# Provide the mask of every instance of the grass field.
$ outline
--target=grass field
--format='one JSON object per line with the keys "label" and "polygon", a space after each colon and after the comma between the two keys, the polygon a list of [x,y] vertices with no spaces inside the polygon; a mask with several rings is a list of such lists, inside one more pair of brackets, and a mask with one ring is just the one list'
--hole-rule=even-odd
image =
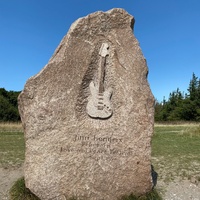
{"label": "grass field", "polygon": [[0,123],[0,167],[4,167],[4,168],[20,166],[24,161],[24,150],[25,152],[24,136],[22,130],[22,125],[19,123]]}
{"label": "grass field", "polygon": [[[200,125],[196,124],[167,125],[163,125],[157,124],[155,127],[154,135],[152,139],[152,162],[156,171],[158,172],[159,177],[166,181],[170,180],[176,177],[189,178],[192,176],[200,177]],[[24,155],[25,147],[23,133],[21,124],[12,124],[7,123],[5,124],[0,124],[0,166],[6,168],[13,166],[17,166],[21,165],[24,161]]]}
{"label": "grass field", "polygon": [[181,125],[155,125],[155,129],[154,134],[152,141],[152,162],[154,166],[155,170],[158,174],[160,179],[162,179],[165,181],[169,181],[174,179],[178,177],[184,179],[189,179],[192,177],[200,178],[200,125],[196,124],[183,124]]}

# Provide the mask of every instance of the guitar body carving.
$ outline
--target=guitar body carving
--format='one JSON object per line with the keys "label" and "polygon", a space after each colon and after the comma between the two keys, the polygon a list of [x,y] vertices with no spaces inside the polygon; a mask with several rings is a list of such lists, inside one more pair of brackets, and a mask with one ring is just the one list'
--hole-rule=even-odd
{"label": "guitar body carving", "polygon": [[112,89],[110,88],[102,93],[99,93],[98,91],[98,87],[95,86],[93,81],[92,81],[89,86],[91,94],[89,97],[87,106],[86,108],[88,115],[94,118],[109,118],[112,114],[112,107],[110,99],[111,99],[112,93]]}
{"label": "guitar body carving", "polygon": [[111,99],[112,93],[112,89],[110,88],[106,90],[104,90],[104,81],[106,62],[106,58],[109,54],[108,51],[109,47],[107,43],[102,43],[99,53],[100,57],[99,68],[99,75],[97,80],[97,84],[95,85],[93,81],[91,81],[89,87],[90,91],[90,95],[88,98],[88,102],[86,107],[86,111],[90,117],[95,118],[99,118],[104,119],[109,118],[112,114],[112,107],[110,99]]}

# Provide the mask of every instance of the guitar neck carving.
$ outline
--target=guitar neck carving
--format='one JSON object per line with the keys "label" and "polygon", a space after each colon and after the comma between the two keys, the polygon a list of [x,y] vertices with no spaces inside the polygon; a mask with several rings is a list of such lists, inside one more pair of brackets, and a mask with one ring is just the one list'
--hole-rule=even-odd
{"label": "guitar neck carving", "polygon": [[99,118],[103,119],[108,118],[113,114],[111,102],[112,90],[113,89],[109,88],[106,90],[104,90],[104,83],[105,73],[106,63],[106,59],[109,55],[109,45],[106,43],[102,43],[101,47],[99,51],[100,60],[99,61],[98,80],[95,85],[94,81],[91,81],[89,86],[90,90],[90,95],[88,99],[88,102],[86,107],[86,111],[90,117],[95,118]]}

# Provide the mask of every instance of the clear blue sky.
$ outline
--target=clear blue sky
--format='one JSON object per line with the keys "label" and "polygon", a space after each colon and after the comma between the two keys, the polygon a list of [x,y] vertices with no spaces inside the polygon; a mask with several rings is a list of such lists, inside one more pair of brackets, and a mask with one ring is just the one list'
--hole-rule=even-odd
{"label": "clear blue sky", "polygon": [[193,72],[200,78],[200,0],[0,0],[0,87],[9,90],[19,91],[23,89],[28,78],[36,74],[45,66],[63,37],[68,31],[71,24],[77,19],[99,10],[106,11],[115,7],[122,8],[134,16],[136,21],[134,29],[134,33],[139,42],[149,68],[149,74],[148,78],[152,92],[159,101],[162,101],[164,95],[167,99],[169,94],[178,87],[182,91],[186,91]]}

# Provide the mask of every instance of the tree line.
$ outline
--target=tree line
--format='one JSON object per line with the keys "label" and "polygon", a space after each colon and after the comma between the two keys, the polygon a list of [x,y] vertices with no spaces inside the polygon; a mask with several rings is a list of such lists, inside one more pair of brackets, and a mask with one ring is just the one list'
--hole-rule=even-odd
{"label": "tree line", "polygon": [[20,92],[12,91],[7,91],[3,88],[0,88],[0,122],[16,122],[20,121],[20,115],[19,117],[18,107],[17,98]]}
{"label": "tree line", "polygon": [[[156,101],[155,106],[155,121],[200,121],[200,79],[193,73],[186,93],[180,91],[179,88],[169,94],[169,99],[167,100],[163,99],[163,101],[161,102]],[[12,91],[7,91],[3,88],[0,88],[0,122],[5,122],[9,121],[12,122],[16,122],[20,121],[20,116],[19,116],[17,99],[20,92]]]}
{"label": "tree line", "polygon": [[155,121],[200,121],[200,80],[193,72],[192,77],[192,78],[189,83],[188,90],[187,88],[187,93],[181,92],[178,87],[176,91],[174,91],[169,94],[169,99],[167,100],[163,99],[163,101],[161,102],[156,101],[155,106]]}

